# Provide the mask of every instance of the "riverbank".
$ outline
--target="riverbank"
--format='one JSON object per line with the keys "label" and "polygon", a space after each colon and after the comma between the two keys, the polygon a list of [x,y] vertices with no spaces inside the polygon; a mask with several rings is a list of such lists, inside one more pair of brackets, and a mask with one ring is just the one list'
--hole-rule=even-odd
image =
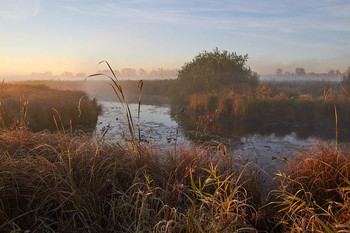
{"label": "riverbank", "polygon": [[309,94],[302,94],[286,95],[289,93],[283,91],[272,94],[272,90],[266,87],[262,86],[259,88],[248,90],[242,93],[236,93],[232,91],[223,92],[219,94],[212,93],[198,94],[190,95],[187,110],[190,111],[189,115],[196,115],[195,119],[192,124],[196,123],[200,117],[206,114],[213,118],[212,121],[221,122],[239,122],[243,125],[262,126],[270,124],[280,125],[284,128],[288,127],[306,127],[331,131],[335,128],[335,123],[337,120],[337,126],[343,130],[349,130],[350,122],[350,98],[343,93],[336,93],[331,89],[327,92],[325,91],[323,96],[313,96]]}
{"label": "riverbank", "polygon": [[[348,150],[336,151],[333,146],[320,145],[288,161],[286,170],[274,177],[275,184],[267,183],[261,174],[265,172],[252,161],[242,160],[239,155],[228,156],[227,152],[230,148],[218,146],[215,151],[203,146],[183,147],[167,150],[153,150],[146,144],[140,144],[138,153],[141,159],[137,161],[132,146],[127,143],[102,143],[92,140],[90,136],[43,132],[35,133],[24,130],[17,129],[10,131],[3,131],[0,136],[0,213],[1,231],[35,231],[76,232],[80,231],[103,232],[133,232],[137,231],[172,232],[229,232],[242,230],[254,232],[259,230],[271,232],[283,232],[297,230],[323,231],[350,228],[350,192],[349,188],[350,154]],[[272,188],[270,194],[266,199],[261,188],[267,186]]]}

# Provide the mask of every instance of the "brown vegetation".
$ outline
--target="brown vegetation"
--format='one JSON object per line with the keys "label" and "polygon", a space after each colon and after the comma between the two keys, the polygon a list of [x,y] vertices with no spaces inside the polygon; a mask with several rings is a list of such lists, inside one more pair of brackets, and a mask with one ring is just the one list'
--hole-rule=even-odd
{"label": "brown vegetation", "polygon": [[325,146],[317,145],[317,147],[299,155],[287,165],[287,169],[284,173],[280,173],[278,179],[281,185],[279,189],[275,191],[278,195],[277,202],[279,208],[277,216],[280,224],[284,227],[285,231],[314,232],[349,232],[350,228],[350,150],[336,151],[334,147],[329,145]]}
{"label": "brown vegetation", "polygon": [[228,148],[219,145],[215,150],[197,146],[164,151],[153,149],[146,144],[138,146],[140,158],[138,162],[131,144],[98,143],[87,136],[77,136],[59,133],[34,133],[24,130],[4,131],[0,137],[0,215],[0,231],[19,230],[67,232],[89,231],[94,232],[133,232],[137,231],[172,232],[232,232],[242,230],[254,232],[260,230],[280,232],[291,231],[323,231],[350,228],[349,180],[350,162],[349,152],[345,150],[335,153],[334,148],[330,146],[320,146],[316,149],[299,155],[288,165],[288,169],[276,177],[276,182],[280,184],[271,194],[268,200],[263,200],[262,187],[267,185],[260,174],[261,170],[253,163],[244,163],[239,156],[227,155]]}
{"label": "brown vegetation", "polygon": [[[64,232],[235,232],[239,231],[312,232],[344,232],[350,229],[350,158],[348,149],[339,150],[331,146],[321,146],[298,155],[288,163],[286,170],[277,174],[274,187],[260,174],[265,172],[251,161],[242,160],[240,156],[231,154],[230,149],[220,144],[215,147],[196,146],[165,150],[160,150],[136,140],[136,131],[127,105],[120,85],[115,83],[116,94],[126,106],[126,117],[130,117],[129,124],[130,132],[135,141],[116,144],[98,141],[89,135],[76,135],[69,133],[29,132],[23,124],[10,130],[2,129],[0,136],[0,231]],[[289,102],[296,103],[306,109],[312,109],[318,100],[310,96],[300,95],[294,100],[285,95],[269,96],[269,91],[262,89],[257,99],[254,92],[242,94],[229,93],[224,101],[215,95],[201,95],[193,96],[192,108],[203,108],[199,111],[214,110],[217,103],[222,103],[220,113],[229,111],[244,119],[251,116],[249,109],[252,103],[257,110],[259,105],[268,106],[279,106],[284,111]],[[347,110],[348,102],[343,98],[326,94],[322,102],[331,105],[335,101]],[[273,189],[267,199],[263,198],[264,188]],[[23,116],[27,111],[23,108],[21,120],[25,120]],[[210,124],[210,119],[203,119],[206,124]]]}
{"label": "brown vegetation", "polygon": [[[75,128],[82,128],[86,129],[96,126],[97,118],[101,111],[101,107],[97,103],[96,99],[90,100],[83,91],[71,90],[58,90],[52,89],[42,84],[33,85],[23,84],[9,84],[3,83],[1,86],[0,96],[1,104],[0,112],[1,120],[1,127],[5,128],[8,127],[21,124],[26,126],[35,131],[39,131],[45,129],[58,130],[54,120],[54,116],[57,124],[61,124],[68,129],[72,126]],[[78,107],[80,99],[81,99],[80,105],[82,112],[80,116]]]}
{"label": "brown vegetation", "polygon": [[237,93],[230,91],[218,95],[213,93],[201,94],[194,94],[190,96],[188,109],[194,111],[198,116],[204,113],[217,111],[220,118],[232,121],[250,122],[262,124],[270,122],[294,125],[302,125],[306,124],[318,127],[333,127],[334,117],[334,106],[336,106],[338,113],[338,118],[339,126],[344,129],[350,126],[350,99],[346,96],[342,94],[325,94],[324,96],[314,97],[308,94],[299,94],[295,96],[289,96],[283,92],[272,94],[272,89],[262,86],[259,88],[246,91],[242,93]]}
{"label": "brown vegetation", "polygon": [[89,138],[49,133],[33,133],[23,130],[3,132],[0,138],[0,197],[0,229],[4,231],[19,230],[73,232],[85,231],[100,232],[124,232],[147,231],[165,232],[227,231],[253,227],[256,221],[253,216],[256,216],[260,198],[258,184],[253,182],[249,165],[242,166],[238,158],[229,157],[222,153],[212,154],[210,150],[198,147],[190,149],[181,148],[176,151],[155,151],[146,146],[139,146],[141,161],[137,161],[129,144],[122,146],[106,143],[100,145]]}

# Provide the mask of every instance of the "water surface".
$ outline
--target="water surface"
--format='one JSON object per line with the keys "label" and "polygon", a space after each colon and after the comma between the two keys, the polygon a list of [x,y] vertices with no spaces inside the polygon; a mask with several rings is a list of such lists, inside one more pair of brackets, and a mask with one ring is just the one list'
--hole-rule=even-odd
{"label": "water surface", "polygon": [[[232,152],[247,158],[255,158],[258,163],[263,166],[282,163],[288,160],[291,155],[297,154],[318,142],[327,143],[327,140],[321,139],[316,135],[309,134],[304,134],[300,138],[296,132],[285,131],[284,133],[279,132],[278,126],[273,133],[272,129],[262,134],[261,131],[255,133],[251,130],[247,130],[242,133],[242,128],[228,124],[226,134],[220,137],[185,127],[177,118],[176,114],[171,114],[171,105],[141,105],[140,120],[137,113],[138,104],[129,104],[133,119],[134,126],[137,136],[139,127],[143,141],[155,145],[160,148],[168,148],[176,145],[188,145],[191,143],[196,143],[204,138],[210,138],[214,139],[212,144],[224,143],[230,147]],[[120,103],[113,103],[105,101],[101,103],[103,107],[103,114],[99,116],[96,131],[97,136],[100,137],[105,134],[104,138],[114,142],[130,139],[130,133],[125,115],[125,110]],[[334,139],[330,138],[330,143],[334,143]],[[239,132],[234,132],[237,127]],[[140,127],[137,125],[140,121]],[[181,117],[186,119],[186,116]]]}

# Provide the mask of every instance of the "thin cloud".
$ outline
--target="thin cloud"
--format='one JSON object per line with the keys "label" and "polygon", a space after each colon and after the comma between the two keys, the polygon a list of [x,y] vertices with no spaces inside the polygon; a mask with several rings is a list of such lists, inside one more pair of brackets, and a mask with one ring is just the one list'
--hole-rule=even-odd
{"label": "thin cloud", "polygon": [[[306,2],[266,0],[268,1],[236,1],[163,1],[161,3],[154,1],[122,1],[117,3],[113,2],[104,2],[88,7],[67,7],[67,9],[82,13],[122,19],[136,23],[165,24],[204,28],[210,28],[227,30],[247,28],[256,29],[260,31],[267,30],[277,30],[283,32],[294,32],[300,30],[329,30],[350,32],[350,27],[348,23],[350,20],[350,16],[345,13],[350,11],[350,3],[346,2],[342,2],[337,4],[329,1],[312,1]],[[337,15],[335,12],[341,12]]]}
{"label": "thin cloud", "polygon": [[0,3],[0,18],[2,18],[8,20],[19,20],[24,19],[35,16],[39,13],[40,7],[40,0],[1,0]]}
{"label": "thin cloud", "polygon": [[276,1],[272,0],[260,1],[242,1],[238,0],[228,1],[201,1],[201,5],[195,1],[166,1],[160,5],[153,1],[135,1],[107,2],[88,7],[72,7],[67,9],[84,14],[96,15],[113,18],[117,23],[140,26],[155,25],[159,24],[171,27],[175,30],[179,28],[192,28],[197,30],[214,31],[222,30],[227,36],[231,35],[238,40],[250,41],[254,44],[269,44],[274,43],[280,48],[294,48],[293,51],[298,51],[305,56],[323,51],[332,51],[338,53],[350,46],[349,40],[345,37],[339,35],[347,35],[350,31],[350,17],[344,14],[339,16],[333,12],[340,8],[350,9],[350,2],[328,1],[324,0],[298,1]]}

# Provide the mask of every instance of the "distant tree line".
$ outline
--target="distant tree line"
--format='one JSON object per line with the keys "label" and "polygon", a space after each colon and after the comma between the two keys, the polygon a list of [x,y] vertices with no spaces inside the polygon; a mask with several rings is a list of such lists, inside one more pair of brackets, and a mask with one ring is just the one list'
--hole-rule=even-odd
{"label": "distant tree line", "polygon": [[[152,70],[149,72],[142,68],[138,69],[139,70],[132,68],[124,68],[120,70],[113,70],[117,77],[125,78],[128,79],[128,78],[133,79],[137,78],[138,79],[174,79],[177,77],[179,69],[167,69],[159,68],[156,70]],[[108,70],[102,70],[98,72],[106,73],[111,72]]]}
{"label": "distant tree line", "polygon": [[278,76],[294,76],[292,75],[301,76],[307,75],[316,76],[327,76],[342,77],[348,75],[350,72],[350,67],[348,67],[348,69],[343,72],[342,73],[339,69],[333,70],[335,69],[330,69],[328,72],[324,73],[319,73],[309,72],[307,73],[303,67],[296,67],[295,69],[295,73],[289,72],[290,71],[283,72],[283,69],[281,68],[276,68],[275,74]]}
{"label": "distant tree line", "polygon": [[[179,69],[165,69],[161,68],[155,69],[148,71],[142,68],[138,69],[132,68],[123,68],[119,70],[114,70],[115,74],[116,74],[117,78],[124,79],[173,79],[177,78],[178,73]],[[29,75],[23,76],[6,76],[0,74],[1,78],[17,80],[52,80],[56,79],[65,80],[70,80],[85,79],[89,74],[82,72],[76,73],[65,71],[60,74],[56,75],[49,71],[45,72],[33,72]],[[98,73],[103,73],[108,74],[111,72],[108,70],[99,70]]]}

